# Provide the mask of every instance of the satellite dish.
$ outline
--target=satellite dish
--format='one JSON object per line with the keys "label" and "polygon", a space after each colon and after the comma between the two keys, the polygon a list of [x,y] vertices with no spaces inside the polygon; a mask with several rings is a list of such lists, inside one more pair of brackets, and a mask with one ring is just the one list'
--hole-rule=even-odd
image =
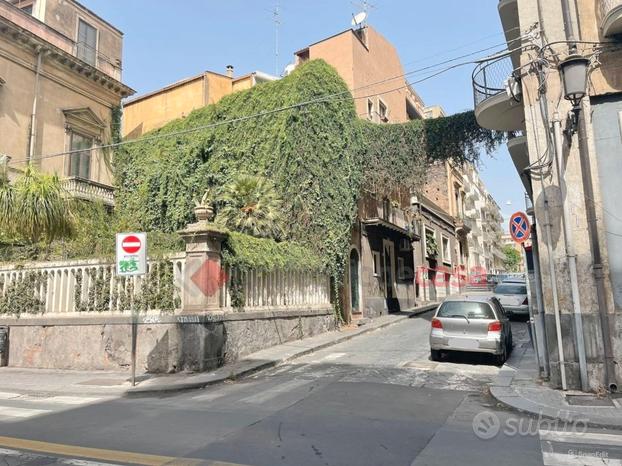
{"label": "satellite dish", "polygon": [[362,12],[355,15],[353,16],[352,23],[351,23],[353,27],[355,27],[359,26],[364,23],[368,16],[366,12]]}
{"label": "satellite dish", "polygon": [[283,75],[286,76],[288,76],[295,70],[296,66],[295,64],[291,63],[285,67]]}

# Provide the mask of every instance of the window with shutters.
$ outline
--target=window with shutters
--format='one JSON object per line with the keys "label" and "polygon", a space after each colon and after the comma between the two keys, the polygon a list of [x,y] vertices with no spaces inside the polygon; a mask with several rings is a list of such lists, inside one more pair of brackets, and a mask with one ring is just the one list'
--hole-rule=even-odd
{"label": "window with shutters", "polygon": [[91,155],[93,144],[93,138],[71,131],[70,136],[70,151],[71,153],[69,159],[69,176],[86,180],[90,180],[91,162]]}
{"label": "window with shutters", "polygon": [[80,18],[78,26],[77,51],[77,57],[87,63],[94,66],[96,65],[97,57],[97,29],[88,23],[81,19]]}

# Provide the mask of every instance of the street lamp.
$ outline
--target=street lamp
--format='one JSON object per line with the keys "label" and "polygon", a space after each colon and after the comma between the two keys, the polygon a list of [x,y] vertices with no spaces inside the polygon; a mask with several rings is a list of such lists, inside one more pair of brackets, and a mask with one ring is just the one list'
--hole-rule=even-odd
{"label": "street lamp", "polygon": [[587,95],[587,85],[588,69],[590,60],[580,55],[572,55],[561,62],[559,66],[564,86],[565,92],[564,97],[572,103],[574,108],[579,107],[581,100]]}
{"label": "street lamp", "polygon": [[572,103],[573,107],[570,117],[570,126],[566,132],[570,135],[575,134],[577,125],[579,113],[581,109],[580,104],[582,100],[587,94],[587,85],[588,71],[590,60],[587,58],[577,54],[570,56],[560,63],[559,68],[564,87],[564,97]]}

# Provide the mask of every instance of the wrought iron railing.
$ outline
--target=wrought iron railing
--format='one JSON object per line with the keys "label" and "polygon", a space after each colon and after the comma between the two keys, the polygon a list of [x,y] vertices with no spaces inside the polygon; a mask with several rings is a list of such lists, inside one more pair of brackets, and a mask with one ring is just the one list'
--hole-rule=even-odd
{"label": "wrought iron railing", "polygon": [[509,55],[504,57],[481,63],[475,69],[472,76],[474,97],[475,106],[477,106],[487,99],[506,92],[506,81],[512,76],[514,69],[510,56]]}

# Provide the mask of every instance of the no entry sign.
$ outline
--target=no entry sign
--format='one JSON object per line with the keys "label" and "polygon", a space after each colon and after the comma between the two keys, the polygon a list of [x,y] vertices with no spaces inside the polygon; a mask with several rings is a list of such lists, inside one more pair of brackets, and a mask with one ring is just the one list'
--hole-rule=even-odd
{"label": "no entry sign", "polygon": [[528,218],[526,214],[522,212],[517,212],[511,216],[509,228],[510,234],[516,243],[521,244],[525,242],[530,238],[530,234],[531,226]]}
{"label": "no entry sign", "polygon": [[120,233],[116,235],[116,267],[117,275],[122,276],[133,276],[146,274],[147,270],[147,242],[145,233]]}
{"label": "no entry sign", "polygon": [[122,241],[121,246],[124,252],[128,254],[134,254],[140,251],[142,244],[141,239],[135,235],[131,235],[125,237]]}

